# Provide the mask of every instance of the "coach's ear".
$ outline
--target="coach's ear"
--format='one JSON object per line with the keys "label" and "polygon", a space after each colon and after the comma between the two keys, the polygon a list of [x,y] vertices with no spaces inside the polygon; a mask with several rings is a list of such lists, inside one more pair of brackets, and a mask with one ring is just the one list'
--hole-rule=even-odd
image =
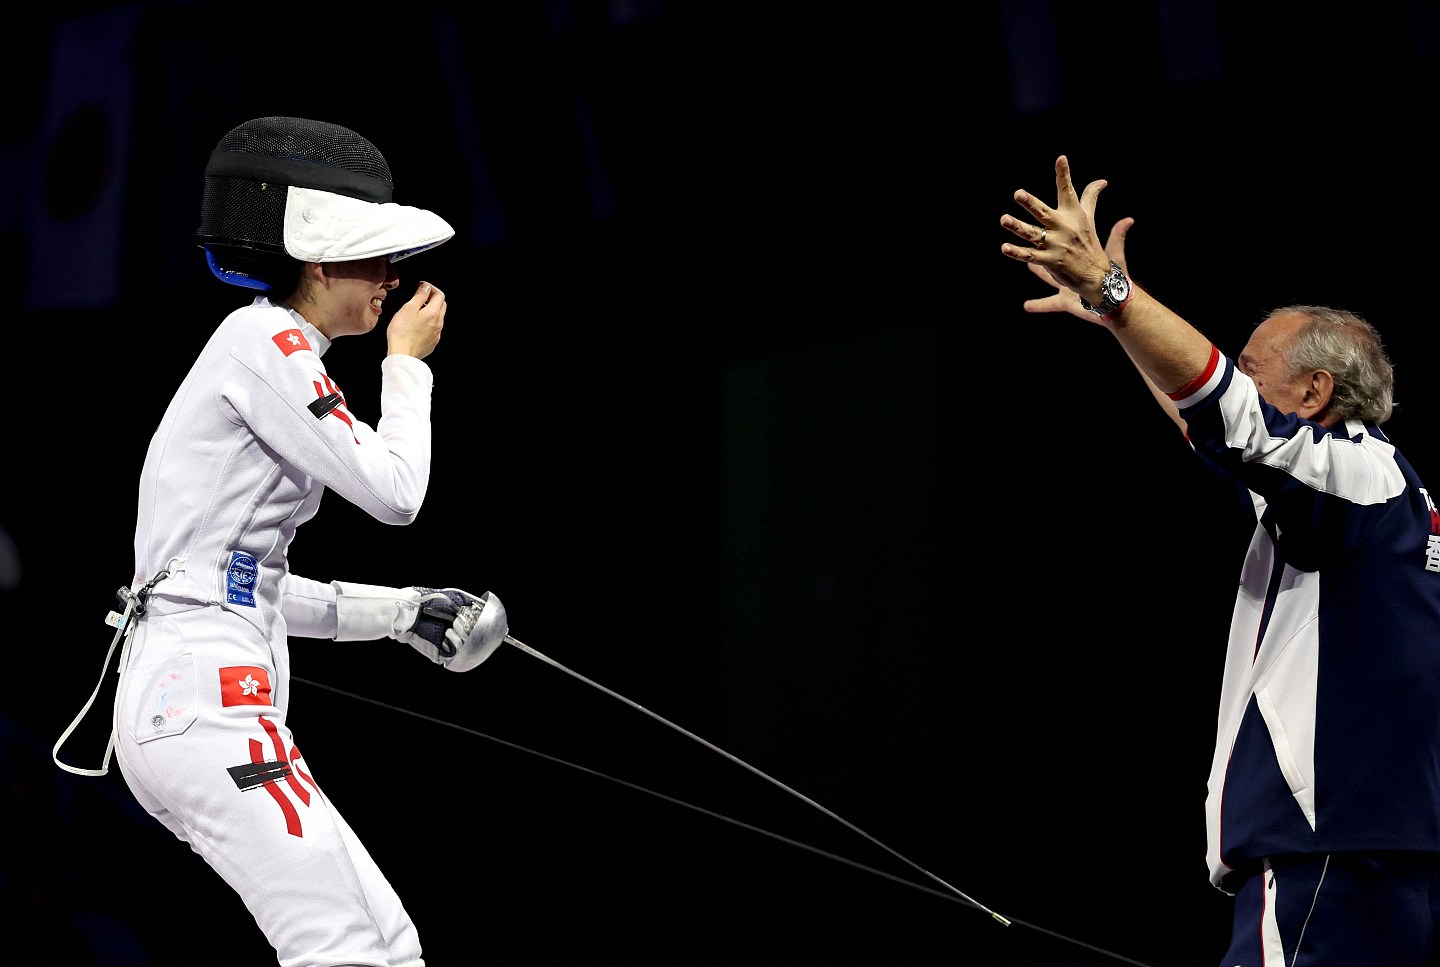
{"label": "coach's ear", "polygon": [[1296,413],[1303,418],[1329,425],[1330,420],[1325,417],[1334,395],[1334,379],[1332,374],[1325,370],[1315,370],[1308,376],[1299,408]]}

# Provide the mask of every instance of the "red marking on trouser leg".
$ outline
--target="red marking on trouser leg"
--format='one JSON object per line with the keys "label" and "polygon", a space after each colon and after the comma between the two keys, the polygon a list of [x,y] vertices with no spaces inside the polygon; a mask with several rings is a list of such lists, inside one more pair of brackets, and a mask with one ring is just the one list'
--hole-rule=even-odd
{"label": "red marking on trouser leg", "polygon": [[[301,825],[297,811],[274,781],[267,781],[261,785],[279,805],[286,821],[287,832],[291,835],[298,837],[303,837]],[[252,763],[263,763],[263,747],[260,741],[250,738],[249,744]]]}
{"label": "red marking on trouser leg", "polygon": [[298,763],[302,756],[297,747],[292,746],[290,753],[290,764],[292,769],[307,783],[313,788],[317,795],[321,794],[319,789],[313,778],[306,773],[299,767]]}
{"label": "red marking on trouser leg", "polygon": [[[261,715],[258,720],[271,739],[277,761],[287,761],[285,751],[276,726]],[[295,792],[301,803],[308,806],[309,802],[309,794],[292,775],[286,775],[286,780],[291,789]]]}

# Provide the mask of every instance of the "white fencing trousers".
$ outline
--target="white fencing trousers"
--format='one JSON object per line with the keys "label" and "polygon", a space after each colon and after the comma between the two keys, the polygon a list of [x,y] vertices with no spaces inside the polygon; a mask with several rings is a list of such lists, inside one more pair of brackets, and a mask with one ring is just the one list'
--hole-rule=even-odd
{"label": "white fencing trousers", "polygon": [[277,652],[245,619],[216,607],[199,607],[172,613],[147,613],[136,627],[115,704],[115,753],[122,775],[140,804],[208,863],[237,892],[276,951],[280,967],[424,967],[416,930],[393,888],[344,819],[322,793],[287,726],[283,709],[288,689],[288,652],[283,642]]}

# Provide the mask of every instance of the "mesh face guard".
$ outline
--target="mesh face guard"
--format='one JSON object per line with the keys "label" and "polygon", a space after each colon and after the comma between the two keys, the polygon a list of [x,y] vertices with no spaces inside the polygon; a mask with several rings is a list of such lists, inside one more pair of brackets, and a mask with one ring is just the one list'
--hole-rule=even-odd
{"label": "mesh face guard", "polygon": [[287,117],[266,117],[245,122],[223,136],[206,166],[198,241],[206,249],[209,266],[222,281],[257,289],[270,288],[255,272],[285,256],[307,262],[347,261],[387,254],[392,262],[440,244],[453,236],[454,230],[440,217],[425,210],[392,203],[393,183],[387,162],[373,144],[350,129],[323,122]]}

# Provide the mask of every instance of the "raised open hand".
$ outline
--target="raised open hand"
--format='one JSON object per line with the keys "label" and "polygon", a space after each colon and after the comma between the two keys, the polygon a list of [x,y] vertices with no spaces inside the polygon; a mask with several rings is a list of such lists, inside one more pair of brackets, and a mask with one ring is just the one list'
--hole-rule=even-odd
{"label": "raised open hand", "polygon": [[[1065,312],[1096,324],[1102,324],[1102,320],[1082,305],[1079,296],[1056,280],[1044,266],[1031,261],[1027,263],[1031,272],[1057,290],[1046,297],[1026,300],[1023,304],[1024,311],[1032,313]],[[1135,220],[1130,216],[1117,221],[1112,227],[1104,250],[1107,257],[1117,262],[1129,274],[1125,251],[1126,237]]]}
{"label": "raised open hand", "polygon": [[1001,216],[1001,225],[1029,245],[1002,243],[1002,254],[1045,270],[1053,282],[1094,302],[1098,301],[1101,282],[1109,267],[1110,257],[1095,235],[1094,214],[1099,194],[1107,184],[1103,179],[1090,182],[1078,197],[1074,189],[1067,157],[1061,155],[1055,163],[1057,206],[1051,207],[1023,189],[1016,192],[1014,198],[1034,219],[1029,223],[1010,215]]}

